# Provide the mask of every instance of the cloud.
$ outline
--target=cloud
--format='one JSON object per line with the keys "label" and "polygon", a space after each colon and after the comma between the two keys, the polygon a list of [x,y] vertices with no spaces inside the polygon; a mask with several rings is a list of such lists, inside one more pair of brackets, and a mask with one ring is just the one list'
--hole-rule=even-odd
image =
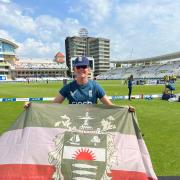
{"label": "cloud", "polygon": [[79,27],[80,28],[79,22],[75,19],[67,18],[64,20],[63,21],[61,20],[60,19],[45,15],[46,16],[40,16],[35,19],[36,27],[37,25],[38,33],[37,30],[35,36],[40,38],[41,40],[45,40],[54,41],[65,37],[68,35],[76,34],[75,33]]}
{"label": "cloud", "polygon": [[109,38],[111,41],[111,59],[118,59],[139,58],[148,57],[170,53],[175,51],[179,51],[180,43],[176,40],[180,38],[179,25],[180,27],[180,2],[176,1],[164,0],[150,0],[152,1],[144,0],[124,1],[120,2],[116,0],[106,1],[107,0],[101,1],[102,0],[96,1],[94,0],[90,2],[82,0],[81,2],[82,7],[79,11],[88,25],[86,27],[91,34],[91,32],[97,36],[102,37]]}
{"label": "cloud", "polygon": [[10,3],[12,1],[8,0],[0,0],[0,2],[5,3]]}
{"label": "cloud", "polygon": [[0,37],[6,39],[4,38],[11,39],[12,39],[12,38],[7,31],[6,31],[2,29],[0,29]]}
{"label": "cloud", "polygon": [[23,11],[18,8],[14,5],[10,4],[6,5],[7,4],[0,4],[0,12],[1,26],[14,28],[15,30],[20,31],[24,33],[28,33],[33,32],[36,30],[36,24],[34,22],[33,18],[28,16],[23,15]]}
{"label": "cloud", "polygon": [[82,16],[86,18],[86,19],[91,21],[91,24],[97,24],[106,21],[110,15],[112,8],[113,4],[111,3],[114,1],[104,0],[98,0],[84,1],[84,0],[80,2],[82,2],[81,6],[83,6],[81,10],[82,14]]}
{"label": "cloud", "polygon": [[54,55],[56,54],[58,49],[60,49],[60,45],[57,43],[53,43],[49,44],[43,43],[34,39],[28,38],[22,44],[18,44],[21,46],[17,49],[17,53],[18,53],[20,57],[25,58],[38,58],[36,57],[43,58],[48,58],[53,59]]}
{"label": "cloud", "polygon": [[7,39],[17,44],[16,40],[8,33],[9,32],[2,29],[0,29],[0,37],[4,39]]}
{"label": "cloud", "polygon": [[32,57],[53,57],[57,51],[64,51],[64,41],[67,36],[76,36],[80,28],[85,27],[89,32],[89,36],[109,38],[111,43],[111,59],[122,59],[150,57],[167,53],[178,51],[180,46],[179,38],[180,40],[180,11],[180,1],[160,0],[133,0],[135,1],[128,0],[124,1],[114,0],[93,0],[89,1],[81,0],[77,0],[76,3],[70,3],[72,1],[65,1],[69,3],[67,7],[70,9],[60,9],[62,17],[55,17],[49,14],[36,14],[37,12],[28,7],[22,7],[9,1],[11,3],[7,3],[3,0],[4,3],[0,3],[0,17],[1,21],[0,28],[0,37],[5,36],[17,41],[20,47],[18,51],[19,55]]}
{"label": "cloud", "polygon": [[[65,18],[64,20],[48,15],[42,15],[35,17],[24,15],[22,9],[13,4],[9,5],[0,5],[0,12],[1,26],[4,27],[4,32],[0,34],[2,36],[9,38],[13,36],[16,37],[20,37],[19,42],[18,41],[19,47],[17,51],[19,56],[28,57],[35,57],[39,58],[44,57],[52,58],[57,51],[64,51],[65,38],[69,35],[77,35],[77,31],[81,26],[77,19],[69,18]],[[12,28],[11,32],[7,31]]]}
{"label": "cloud", "polygon": [[[130,57],[132,47],[133,50],[132,58],[137,58],[150,57],[164,54],[176,51],[179,51],[180,43],[176,40],[180,38],[179,26],[180,24],[180,15],[179,10],[180,6],[180,2],[161,1],[157,1],[137,1],[133,3],[127,3],[115,6],[115,15],[112,21],[112,27],[120,27],[115,30],[117,31],[113,30],[113,34],[109,35],[114,38],[112,38],[112,45],[116,50],[113,49],[114,52],[113,55],[120,59]],[[119,53],[117,52],[119,48]],[[111,33],[111,31],[108,32]]]}

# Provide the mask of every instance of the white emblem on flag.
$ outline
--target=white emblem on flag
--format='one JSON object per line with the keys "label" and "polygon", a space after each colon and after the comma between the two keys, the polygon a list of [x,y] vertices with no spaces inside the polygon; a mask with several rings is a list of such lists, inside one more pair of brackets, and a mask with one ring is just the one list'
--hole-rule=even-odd
{"label": "white emblem on flag", "polygon": [[72,164],[72,166],[78,168],[83,169],[81,168],[90,169],[97,169],[97,166],[85,164],[83,164],[77,163],[79,164]]}
{"label": "white emblem on flag", "polygon": [[93,142],[95,147],[99,142],[100,144],[100,138],[98,136],[94,136],[91,140],[92,144]]}
{"label": "white emblem on flag", "polygon": [[61,125],[61,124],[65,127],[69,128],[72,123],[71,124],[70,119],[66,114],[62,116],[61,117],[62,121],[59,121],[55,123],[55,127],[57,127]]}
{"label": "white emblem on flag", "polygon": [[84,122],[82,126],[80,126],[80,129],[87,130],[93,130],[93,127],[89,125],[89,120],[95,119],[91,117],[90,117],[88,112],[86,112],[85,116],[81,116],[78,118],[84,120]]}
{"label": "white emblem on flag", "polygon": [[69,143],[73,145],[80,145],[80,139],[79,135],[75,134],[70,138]]}
{"label": "white emblem on flag", "polygon": [[101,161],[105,162],[106,158],[106,152],[105,154],[106,150],[103,148],[99,148],[83,147],[66,146],[64,146],[63,157],[63,159],[71,159],[80,160],[95,161],[93,160],[97,161]]}
{"label": "white emblem on flag", "polygon": [[[60,116],[61,119],[55,123],[55,127],[59,127],[65,129],[64,133],[60,133],[56,135],[56,136],[53,140],[55,145],[55,149],[49,153],[49,158],[48,160],[50,164],[54,165],[56,170],[52,177],[54,180],[58,180],[60,179],[64,180],[67,176],[73,180],[88,179],[96,179],[97,174],[101,173],[101,179],[110,180],[112,178],[107,175],[110,173],[111,165],[112,163],[115,164],[117,163],[117,151],[114,145],[115,135],[107,131],[116,128],[115,122],[115,118],[112,116],[104,117],[100,122],[100,126],[95,128],[91,122],[96,117],[91,117],[87,111],[84,116],[78,116],[79,121],[76,127],[73,122],[76,119],[72,119],[65,114]],[[61,166],[64,162],[68,167],[72,169],[72,174],[66,174],[65,177],[63,173],[64,167]],[[100,164],[102,165],[106,164],[104,167],[104,172],[95,171],[92,169],[98,169]],[[103,143],[101,136],[106,137],[105,147]],[[92,166],[88,169],[87,168],[88,166]],[[88,138],[85,140],[86,136]],[[80,141],[82,137],[82,142]],[[81,160],[83,163],[82,165]]]}

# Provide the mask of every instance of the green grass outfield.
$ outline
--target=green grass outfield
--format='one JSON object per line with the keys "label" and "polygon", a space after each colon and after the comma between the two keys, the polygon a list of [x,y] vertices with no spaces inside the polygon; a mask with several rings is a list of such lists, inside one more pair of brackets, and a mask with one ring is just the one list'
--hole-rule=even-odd
{"label": "green grass outfield", "polygon": [[[131,105],[135,107],[137,115],[141,130],[144,135],[144,139],[151,157],[153,165],[155,171],[158,176],[180,176],[180,120],[180,103],[176,102],[169,102],[158,99],[149,100],[135,99],[131,101],[125,100],[115,100],[114,103],[118,105]],[[50,82],[47,85],[46,82],[41,82],[37,83],[35,82],[30,84],[24,83],[0,83],[0,98],[5,97],[10,98],[17,97],[21,98],[30,97],[53,97],[57,95],[58,89],[62,86],[62,82]],[[0,133],[2,133],[10,127],[12,123],[16,120],[17,116],[23,111],[23,102],[0,102]],[[116,95],[127,95],[127,86],[123,85],[120,81],[116,80],[112,81],[106,80],[108,81],[98,81],[104,88],[108,96]],[[145,85],[143,86],[133,86],[133,95],[140,94],[161,94],[163,89],[163,85]],[[180,83],[176,85],[176,89],[175,93],[180,93]]]}

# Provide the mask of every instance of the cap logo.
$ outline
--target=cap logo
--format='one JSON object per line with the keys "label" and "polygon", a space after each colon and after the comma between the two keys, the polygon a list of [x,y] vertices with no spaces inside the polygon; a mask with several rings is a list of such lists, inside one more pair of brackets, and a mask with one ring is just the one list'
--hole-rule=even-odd
{"label": "cap logo", "polygon": [[73,66],[75,67],[76,66],[89,66],[89,62],[88,58],[84,57],[77,57],[74,62]]}
{"label": "cap logo", "polygon": [[82,57],[78,57],[78,61],[82,62],[80,61],[82,61]]}

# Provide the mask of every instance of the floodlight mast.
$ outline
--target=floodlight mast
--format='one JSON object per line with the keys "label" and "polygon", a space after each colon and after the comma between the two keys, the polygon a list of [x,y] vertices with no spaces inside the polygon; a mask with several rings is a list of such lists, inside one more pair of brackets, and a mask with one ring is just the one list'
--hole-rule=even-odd
{"label": "floodlight mast", "polygon": [[88,52],[88,30],[85,28],[81,28],[79,31],[79,35],[80,37],[85,39],[86,43],[85,41],[86,44],[85,45],[84,51],[84,55],[87,56],[88,55],[87,50]]}
{"label": "floodlight mast", "polygon": [[79,36],[82,37],[87,38],[88,36],[88,30],[85,28],[81,28],[79,31]]}

